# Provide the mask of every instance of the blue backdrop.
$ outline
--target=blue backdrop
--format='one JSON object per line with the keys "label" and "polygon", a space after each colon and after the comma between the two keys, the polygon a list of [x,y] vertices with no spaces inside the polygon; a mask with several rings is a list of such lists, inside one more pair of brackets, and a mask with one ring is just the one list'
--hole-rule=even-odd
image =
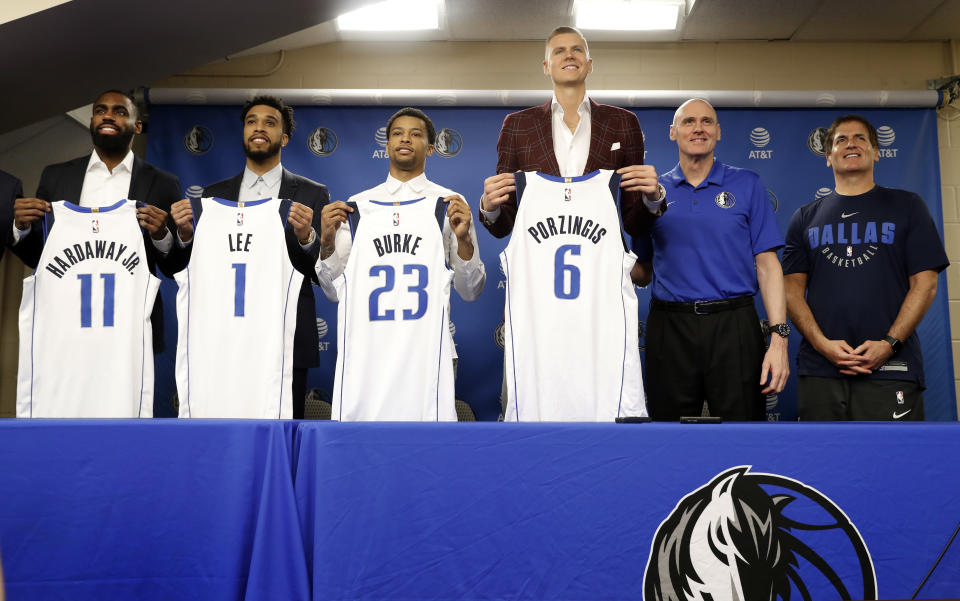
{"label": "blue backdrop", "polygon": [[[841,112],[860,112],[879,128],[881,160],[875,174],[880,185],[916,191],[926,202],[942,233],[939,163],[935,109],[848,110],[722,109],[718,112],[723,135],[715,154],[722,161],[757,171],[767,186],[782,232],[796,209],[833,188],[833,178],[818,145],[817,128],[825,128]],[[306,106],[296,108],[297,129],[282,156],[285,168],[328,185],[333,200],[343,200],[386,179],[385,126],[397,106]],[[238,174],[244,166],[239,106],[152,105],[147,160],[178,175],[187,195],[197,196],[204,185]],[[497,257],[507,241],[495,239],[480,225],[478,243],[488,276],[485,292],[471,304],[452,294],[452,325],[459,358],[457,397],[470,403],[480,419],[497,419],[501,386],[502,350],[497,342],[498,327],[503,320],[504,280]],[[475,212],[484,178],[495,172],[497,136],[504,116],[516,108],[427,107],[428,113],[441,133],[441,150],[426,161],[428,178],[463,194]],[[927,380],[927,419],[956,420],[956,411],[945,273],[941,275],[937,298],[920,327]],[[667,136],[673,108],[634,109],[646,135],[647,161],[663,173],[677,164],[677,149]],[[322,366],[310,372],[308,386],[332,391],[336,351],[336,307],[315,288]],[[796,379],[792,374],[786,389],[777,397],[768,398],[768,420],[796,420]],[[176,391],[172,375],[176,349],[171,348],[158,358],[156,393],[159,410]],[[175,301],[176,285],[164,278],[163,288],[168,340],[176,340]],[[641,329],[648,311],[649,290],[639,290]],[[790,342],[792,369],[800,339],[795,333]],[[765,314],[758,295],[758,313]]]}

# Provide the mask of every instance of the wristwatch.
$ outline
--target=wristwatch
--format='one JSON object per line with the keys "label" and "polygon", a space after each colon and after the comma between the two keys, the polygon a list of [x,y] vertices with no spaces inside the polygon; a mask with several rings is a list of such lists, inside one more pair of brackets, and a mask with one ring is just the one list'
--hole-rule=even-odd
{"label": "wristwatch", "polygon": [[891,347],[894,355],[900,350],[902,346],[902,342],[898,339],[888,335],[883,338],[883,340],[890,344]]}
{"label": "wristwatch", "polygon": [[788,338],[790,334],[791,330],[790,326],[786,323],[781,323],[779,324],[772,324],[768,326],[769,332],[777,334],[783,338]]}

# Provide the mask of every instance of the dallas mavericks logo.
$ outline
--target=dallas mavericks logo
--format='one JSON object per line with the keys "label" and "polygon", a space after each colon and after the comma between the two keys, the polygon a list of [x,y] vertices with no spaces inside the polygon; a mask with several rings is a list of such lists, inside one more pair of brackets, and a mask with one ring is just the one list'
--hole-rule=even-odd
{"label": "dallas mavericks logo", "polygon": [[763,148],[769,144],[771,138],[769,133],[764,127],[756,127],[751,130],[749,138],[751,143],[757,148]]}
{"label": "dallas mavericks logo", "polygon": [[494,340],[497,345],[501,350],[505,349],[505,323],[503,320],[496,328],[494,334]]}
{"label": "dallas mavericks logo", "polygon": [[778,198],[771,189],[766,189],[767,195],[773,209],[775,213],[778,211],[778,207],[779,203]]}
{"label": "dallas mavericks logo", "polygon": [[100,233],[100,227],[99,220],[97,219],[93,219],[92,222],[92,233]]}
{"label": "dallas mavericks logo", "polygon": [[449,158],[455,156],[460,153],[463,145],[462,136],[456,130],[449,128],[443,128],[437,134],[435,146],[435,150],[438,155],[442,157]]}
{"label": "dallas mavericks logo", "polygon": [[717,206],[724,209],[728,209],[734,206],[736,202],[735,196],[731,193],[726,191],[722,191],[715,198],[715,202]]}
{"label": "dallas mavericks logo", "polygon": [[307,143],[308,147],[312,153],[318,156],[327,156],[333,153],[338,145],[338,139],[334,131],[325,127],[317,127],[312,131],[307,139]]}
{"label": "dallas mavericks logo", "polygon": [[193,154],[198,155],[204,154],[212,148],[214,139],[210,129],[202,125],[194,125],[187,133],[184,138],[184,145],[187,150]]}
{"label": "dallas mavericks logo", "polygon": [[197,199],[202,197],[203,187],[198,185],[190,185],[186,190],[186,195],[188,198]]}
{"label": "dallas mavericks logo", "polygon": [[822,127],[816,127],[808,136],[807,144],[811,152],[820,157],[825,157],[828,149],[825,148],[826,141],[827,129]]}
{"label": "dallas mavericks logo", "polygon": [[855,599],[877,599],[876,574],[870,554],[862,537],[847,515],[823,493],[797,480],[776,474],[750,473],[750,466],[738,466],[719,473],[707,484],[685,496],[658,528],[652,543],[643,583],[645,601],[704,600],[775,601],[779,599],[813,599],[809,591],[822,591],[818,598]]}

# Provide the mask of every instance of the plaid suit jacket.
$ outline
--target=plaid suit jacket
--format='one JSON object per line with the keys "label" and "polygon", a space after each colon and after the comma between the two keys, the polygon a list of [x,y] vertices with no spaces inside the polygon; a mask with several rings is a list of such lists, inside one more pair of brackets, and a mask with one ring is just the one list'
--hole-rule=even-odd
{"label": "plaid suit jacket", "polygon": [[[497,144],[498,156],[497,173],[524,171],[537,171],[551,175],[560,176],[559,168],[554,151],[552,132],[551,102],[510,114],[505,118]],[[600,169],[618,169],[626,166],[643,164],[644,152],[644,137],[637,118],[632,112],[613,106],[596,103],[591,98],[591,138],[585,173]],[[621,212],[625,228],[631,235],[635,235],[648,225],[653,217],[644,207],[640,192],[624,192],[621,196]],[[504,237],[512,231],[517,209],[516,197],[501,206],[501,214],[493,224],[481,220],[494,237]],[[618,142],[620,147],[612,149]]]}

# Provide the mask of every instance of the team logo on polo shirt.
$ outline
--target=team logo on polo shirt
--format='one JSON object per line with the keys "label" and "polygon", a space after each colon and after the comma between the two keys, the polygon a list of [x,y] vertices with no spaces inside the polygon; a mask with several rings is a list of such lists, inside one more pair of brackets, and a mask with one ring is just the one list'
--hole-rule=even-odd
{"label": "team logo on polo shirt", "polygon": [[461,134],[456,130],[449,128],[444,128],[437,132],[436,142],[434,146],[436,153],[440,156],[446,158],[454,157],[462,151],[463,143]]}
{"label": "team logo on polo shirt", "polygon": [[737,466],[719,473],[709,482],[684,496],[657,529],[652,541],[643,581],[644,599],[744,599],[770,601],[777,599],[812,598],[808,591],[819,590],[822,598],[853,599],[877,599],[876,571],[866,543],[848,515],[822,492],[807,484],[783,475],[750,472],[750,466]]}
{"label": "team logo on polo shirt", "polygon": [[823,127],[817,127],[808,135],[807,144],[811,152],[820,157],[825,157],[827,153],[827,150],[825,146],[826,142],[827,129]]}
{"label": "team logo on polo shirt", "polygon": [[184,146],[191,154],[200,155],[206,153],[212,148],[214,139],[213,135],[210,129],[202,125],[195,125],[188,130],[184,138]]}
{"label": "team logo on polo shirt", "polygon": [[718,193],[715,198],[715,202],[719,208],[727,209],[731,208],[735,205],[736,201],[735,197],[732,193],[725,191]]}
{"label": "team logo on polo shirt", "polygon": [[334,131],[325,127],[317,127],[312,131],[307,140],[307,145],[311,152],[318,156],[327,156],[333,153],[338,145],[338,138]]}

